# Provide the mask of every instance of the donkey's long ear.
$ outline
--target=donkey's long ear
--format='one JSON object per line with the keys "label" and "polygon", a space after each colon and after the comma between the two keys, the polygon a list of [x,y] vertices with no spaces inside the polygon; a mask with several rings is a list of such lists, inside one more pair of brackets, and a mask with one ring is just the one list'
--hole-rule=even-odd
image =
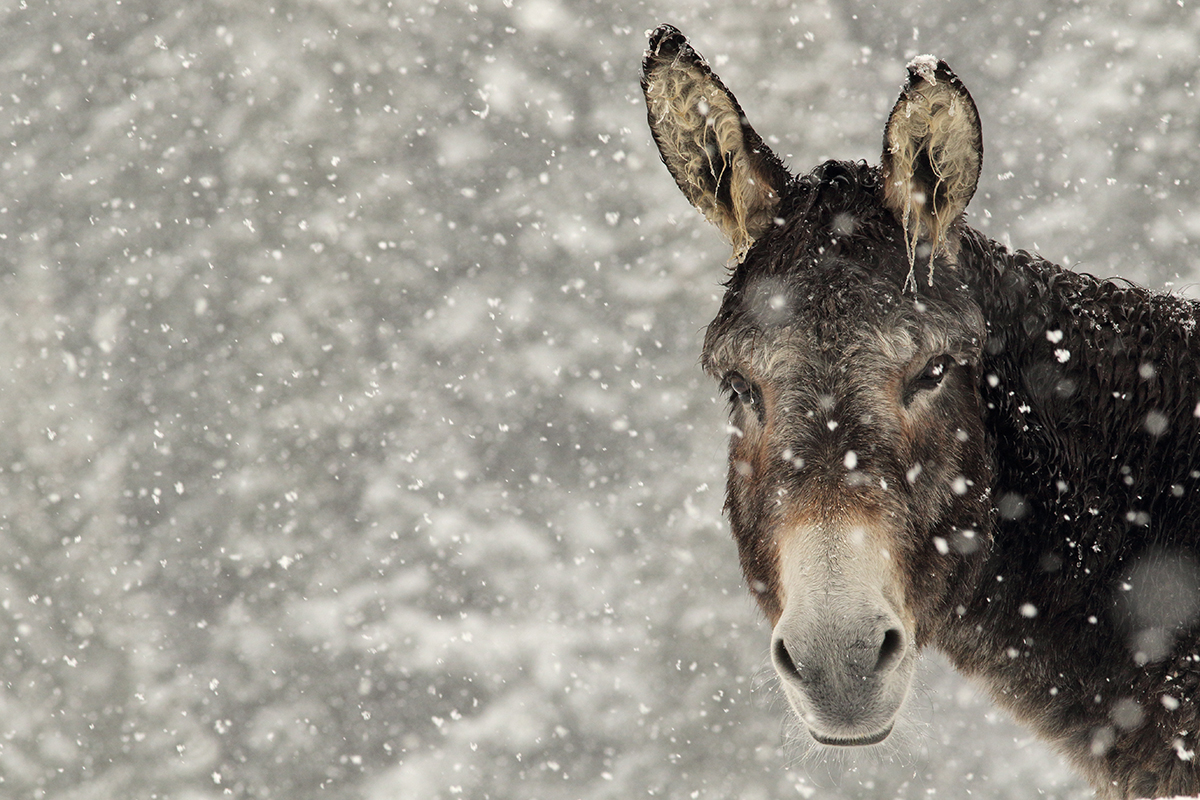
{"label": "donkey's long ear", "polygon": [[739,258],[774,222],[776,206],[792,175],[747,122],[738,102],[678,29],[664,24],[652,33],[642,66],[642,87],[646,98],[649,124],[662,158],[686,197],[731,241]]}
{"label": "donkey's long ear", "polygon": [[911,264],[920,241],[931,246],[930,261],[939,252],[953,259],[956,254],[958,241],[950,228],[961,216],[976,189],[981,169],[983,146],[978,112],[970,95],[944,61],[935,61],[931,56],[919,56],[908,65],[908,81],[891,113],[885,129],[882,161],[885,203],[904,227]]}

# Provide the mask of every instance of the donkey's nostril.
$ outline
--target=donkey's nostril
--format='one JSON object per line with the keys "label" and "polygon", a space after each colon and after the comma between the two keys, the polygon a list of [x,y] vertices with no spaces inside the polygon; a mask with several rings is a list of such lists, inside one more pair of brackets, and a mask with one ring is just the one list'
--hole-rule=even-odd
{"label": "donkey's nostril", "polygon": [[774,643],[773,648],[773,655],[776,668],[781,674],[799,681],[801,676],[798,668],[791,656],[782,638],[777,638]]}
{"label": "donkey's nostril", "polygon": [[904,650],[904,639],[903,634],[898,628],[893,628],[886,631],[883,638],[875,666],[875,672],[886,672],[895,667],[902,657]]}

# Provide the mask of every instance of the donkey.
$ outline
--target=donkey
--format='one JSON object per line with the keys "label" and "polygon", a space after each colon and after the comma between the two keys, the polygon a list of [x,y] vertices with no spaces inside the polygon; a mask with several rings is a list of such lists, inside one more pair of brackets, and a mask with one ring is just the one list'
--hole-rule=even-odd
{"label": "donkey", "polygon": [[945,62],[917,57],[885,128],[881,166],[830,160],[803,177],[792,174],[751,127],[736,99],[677,29],[665,24],[652,33],[641,71],[650,127],[664,162],[683,192],[735,247],[725,294],[705,337],[701,364],[729,396],[731,421],[726,507],[748,587],[772,625],[771,659],[790,704],[816,743],[836,747],[871,745],[887,738],[905,701],[920,648],[933,646],[1075,764],[1103,799],[1200,793],[1195,753],[1200,732],[1200,367],[1200,307],[1188,300],[1064,269],[1026,251],[1012,252],[968,226],[963,215],[980,178],[983,142],[977,107]]}

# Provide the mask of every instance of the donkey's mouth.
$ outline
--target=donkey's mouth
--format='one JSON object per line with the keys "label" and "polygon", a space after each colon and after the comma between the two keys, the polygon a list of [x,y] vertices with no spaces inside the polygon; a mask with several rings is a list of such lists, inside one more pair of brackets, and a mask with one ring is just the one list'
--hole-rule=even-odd
{"label": "donkey's mouth", "polygon": [[890,724],[879,733],[867,736],[850,738],[846,737],[827,736],[809,728],[809,732],[816,741],[822,745],[840,747],[857,747],[877,744],[885,740],[893,730],[894,725]]}

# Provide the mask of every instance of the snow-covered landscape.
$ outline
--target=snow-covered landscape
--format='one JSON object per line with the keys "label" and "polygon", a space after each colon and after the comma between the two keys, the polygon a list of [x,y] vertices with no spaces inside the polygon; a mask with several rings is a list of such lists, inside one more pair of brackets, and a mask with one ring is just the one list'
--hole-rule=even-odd
{"label": "snow-covered landscape", "polygon": [[926,655],[901,728],[881,746],[829,760],[793,731],[768,658],[769,629],[745,589],[722,512],[726,438],[724,399],[697,365],[704,326],[715,312],[730,250],[679,193],[650,140],[637,74],[648,31],[663,21],[680,26],[719,69],[771,146],[800,172],[828,158],[879,160],[880,132],[912,56],[937,53],[970,85],[983,122],[985,157],[969,223],[995,238],[1081,270],[1194,295],[1200,261],[1200,15],[1190,2],[1078,2],[596,2],[592,0],[383,0],[262,3],[52,0],[9,5],[0,28],[0,287],[0,633],[0,798],[289,798],[591,800],[610,798],[1089,798],[1091,789],[933,652]]}

